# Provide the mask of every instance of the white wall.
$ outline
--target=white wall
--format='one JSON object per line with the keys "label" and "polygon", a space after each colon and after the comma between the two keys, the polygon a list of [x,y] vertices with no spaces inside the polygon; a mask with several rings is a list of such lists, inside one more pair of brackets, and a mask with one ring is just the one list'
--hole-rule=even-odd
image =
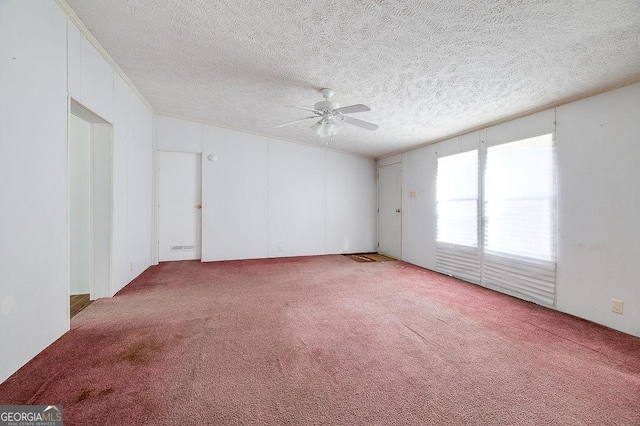
{"label": "white wall", "polygon": [[0,91],[0,189],[3,206],[0,212],[0,341],[8,343],[0,346],[0,382],[7,377],[66,331],[69,327],[68,180],[68,93],[89,109],[113,124],[113,238],[111,294],[115,293],[151,264],[153,220],[152,113],[107,63],[54,2],[2,2],[0,16]]}
{"label": "white wall", "polygon": [[[158,150],[166,151],[199,152],[203,153],[202,188],[202,261],[375,251],[376,238],[375,217],[376,196],[375,161],[326,149],[272,139],[262,136],[220,128],[214,126],[158,115],[156,125]],[[207,160],[210,155],[216,156],[215,162]]]}
{"label": "white wall", "polygon": [[167,116],[159,115],[156,125],[157,137],[157,149],[164,151],[176,151],[190,153],[202,153],[202,140],[203,124],[197,122],[174,118]]}
{"label": "white wall", "polygon": [[152,262],[153,218],[153,114],[91,44],[70,19],[68,22],[68,79],[69,95],[86,107],[113,125],[112,224],[112,263],[110,295],[114,294],[145,270]]}
{"label": "white wall", "polygon": [[[259,258],[265,258],[268,254],[268,138],[204,125],[203,136],[202,201],[202,261]],[[206,158],[210,155],[216,156],[217,161],[210,161]]]}
{"label": "white wall", "polygon": [[[423,148],[402,154],[402,258],[406,261],[435,271],[435,250],[436,226],[435,222],[436,214],[435,209],[437,148],[434,144]],[[416,198],[409,198],[409,192],[416,191]]]}
{"label": "white wall", "polygon": [[95,113],[107,121],[113,122],[114,104],[114,72],[112,67],[97,51],[75,25],[69,19],[68,24],[68,83],[70,96],[87,106]]}
{"label": "white wall", "polygon": [[91,128],[89,123],[71,114],[69,122],[69,229],[70,294],[89,294],[91,278],[91,187]]}
{"label": "white wall", "polygon": [[[123,187],[113,189],[127,193],[127,220],[126,224],[128,264],[114,266],[114,273],[119,268],[124,276],[123,270],[129,269],[129,273],[125,280],[120,282],[112,281],[112,289],[114,294],[149,267],[152,262],[153,216],[153,149],[152,134],[153,120],[152,113],[136,95],[129,88],[131,105],[130,112],[131,116],[127,156],[127,184]],[[119,122],[114,122],[114,130],[118,128]],[[114,165],[114,168],[121,168],[122,164]],[[114,214],[118,212],[114,205]]]}
{"label": "white wall", "polygon": [[[636,259],[640,252],[640,190],[640,117],[640,83],[486,129],[402,154],[403,186],[403,260],[435,270],[435,188],[437,157],[482,147],[483,141],[492,144],[529,137],[552,130],[556,120],[556,144],[558,157],[558,232],[557,309],[640,337],[640,263]],[[624,315],[619,315],[611,312],[611,298],[624,300]],[[411,191],[417,191],[417,198],[408,198]],[[384,159],[378,163],[388,163],[391,159]]]}
{"label": "white wall", "polygon": [[325,241],[326,231],[325,155],[326,151],[312,147],[275,140],[270,140],[268,146],[268,166],[269,184],[268,201],[269,207],[268,216],[269,238],[268,257],[300,255],[314,255],[326,253]]}
{"label": "white wall", "polygon": [[[640,337],[640,83],[627,87],[557,108],[558,202],[558,217],[559,225],[557,306],[559,310],[609,326]],[[624,315],[611,312],[611,298],[624,300]]]}
{"label": "white wall", "polygon": [[0,349],[0,382],[68,330],[69,314],[69,300],[67,222],[67,114],[66,17],[54,2],[2,2],[0,16],[0,136],[0,236]]}
{"label": "white wall", "polygon": [[326,151],[326,253],[353,253],[372,252],[376,251],[377,234],[376,223],[377,191],[376,186],[376,166],[374,161],[359,157],[332,151]]}
{"label": "white wall", "polygon": [[[134,120],[131,115],[131,107],[133,96],[130,89],[118,75],[114,81],[114,103],[116,107],[114,111],[113,146],[113,152],[112,201],[113,205],[112,214],[112,226],[113,230],[112,241],[112,293],[123,287],[131,280],[131,276],[129,256],[128,214],[129,194],[127,187],[129,180],[129,146],[133,139],[132,132]],[[69,23],[70,28],[76,28],[73,24]]]}

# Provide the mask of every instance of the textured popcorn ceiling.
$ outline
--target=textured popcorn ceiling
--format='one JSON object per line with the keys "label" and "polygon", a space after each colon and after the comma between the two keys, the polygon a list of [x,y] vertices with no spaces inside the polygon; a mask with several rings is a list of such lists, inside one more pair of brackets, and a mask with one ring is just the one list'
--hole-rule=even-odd
{"label": "textured popcorn ceiling", "polygon": [[305,111],[288,108],[287,104],[310,106],[322,99],[316,89],[328,86],[336,91],[334,99],[343,106],[361,102],[369,106],[373,111],[352,115],[381,126],[375,133],[346,125],[329,145],[340,150],[376,157],[403,150],[506,117],[586,93],[596,91],[640,75],[640,1],[636,0],[508,0],[385,1],[324,0],[306,1],[280,0],[67,0],[72,8],[158,112],[305,143],[323,145],[328,140],[317,137],[309,128],[313,121],[278,129],[274,125],[309,115]]}

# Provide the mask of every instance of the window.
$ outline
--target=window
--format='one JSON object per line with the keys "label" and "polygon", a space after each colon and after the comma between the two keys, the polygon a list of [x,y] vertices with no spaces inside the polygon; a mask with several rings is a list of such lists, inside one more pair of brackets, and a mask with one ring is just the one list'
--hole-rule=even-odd
{"label": "window", "polygon": [[555,149],[552,133],[540,136],[494,146],[487,148],[483,197],[484,211],[484,243],[481,270],[481,283],[490,288],[545,305],[555,305],[556,257],[555,190]]}
{"label": "window", "polygon": [[[491,146],[480,153],[476,150],[439,158],[437,162],[436,203],[437,218],[436,249],[436,270],[472,282],[518,297],[546,305],[554,305],[556,272],[555,171],[555,148],[552,133],[540,136]],[[479,191],[478,169],[484,170],[484,178]]]}
{"label": "window", "polygon": [[475,283],[480,283],[480,252],[478,248],[478,149],[458,154],[439,158],[437,162],[437,181],[436,185],[437,221],[436,269],[442,273],[450,275]]}
{"label": "window", "polygon": [[439,158],[437,162],[437,241],[441,242],[474,247],[478,246],[478,215],[477,211],[478,191],[478,150]]}
{"label": "window", "polygon": [[555,261],[555,231],[554,150],[552,134],[522,140],[487,148],[484,190],[484,242],[486,251],[544,260]]}

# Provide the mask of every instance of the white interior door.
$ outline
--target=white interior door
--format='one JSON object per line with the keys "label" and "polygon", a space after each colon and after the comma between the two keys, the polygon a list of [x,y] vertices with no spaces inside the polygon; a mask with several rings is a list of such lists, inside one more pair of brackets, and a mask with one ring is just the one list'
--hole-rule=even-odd
{"label": "white interior door", "polygon": [[379,167],[378,192],[378,252],[399,259],[401,258],[401,243],[402,221],[401,206],[402,208],[401,195],[401,163],[393,164]]}
{"label": "white interior door", "polygon": [[158,152],[158,185],[159,245],[159,260],[164,261],[198,259],[201,257],[201,155],[188,153],[166,152]]}

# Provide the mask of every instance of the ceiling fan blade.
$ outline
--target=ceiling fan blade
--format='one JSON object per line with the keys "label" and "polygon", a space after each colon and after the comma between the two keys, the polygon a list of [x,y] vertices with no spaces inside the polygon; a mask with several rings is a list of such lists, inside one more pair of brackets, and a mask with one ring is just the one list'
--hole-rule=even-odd
{"label": "ceiling fan blade", "polygon": [[319,117],[315,115],[313,116],[307,117],[291,121],[280,124],[275,126],[277,128],[279,128],[287,126],[300,122],[310,119],[314,118],[318,118]]}
{"label": "ceiling fan blade", "polygon": [[344,114],[362,112],[370,111],[370,108],[365,105],[361,104],[356,104],[354,105],[348,106],[335,109],[334,112],[338,112]]}
{"label": "ceiling fan blade", "polygon": [[339,117],[343,122],[360,127],[367,130],[373,131],[377,129],[378,129],[378,125],[361,120],[346,116]]}
{"label": "ceiling fan blade", "polygon": [[311,108],[295,105],[286,105],[289,107],[300,109],[302,110],[314,112],[319,114],[322,112]]}

